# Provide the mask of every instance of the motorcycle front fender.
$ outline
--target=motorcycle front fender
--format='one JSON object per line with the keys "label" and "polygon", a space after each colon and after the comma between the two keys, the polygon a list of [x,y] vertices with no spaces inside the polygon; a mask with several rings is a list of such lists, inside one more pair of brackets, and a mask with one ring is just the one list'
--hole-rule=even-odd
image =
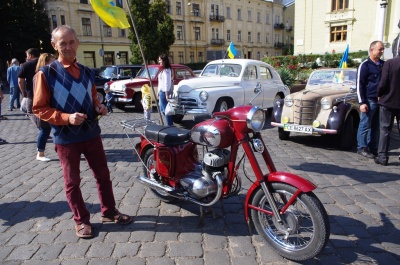
{"label": "motorcycle front fender", "polygon": [[[287,184],[295,187],[305,193],[313,190],[317,187],[313,183],[297,175],[287,172],[273,172],[268,175],[267,176],[267,181],[268,183],[275,182],[279,182]],[[244,206],[245,208],[245,216],[246,222],[249,222],[249,213],[248,204],[257,188],[260,186],[260,182],[254,182],[254,183],[250,188],[247,193]]]}

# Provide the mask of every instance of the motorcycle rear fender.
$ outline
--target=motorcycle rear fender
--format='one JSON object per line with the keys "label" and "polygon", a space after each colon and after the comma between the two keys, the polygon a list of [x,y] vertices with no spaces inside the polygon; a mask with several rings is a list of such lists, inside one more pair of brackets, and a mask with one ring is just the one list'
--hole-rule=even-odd
{"label": "motorcycle rear fender", "polygon": [[[315,189],[317,187],[313,183],[297,175],[287,172],[271,172],[267,177],[267,181],[268,183],[277,182],[284,183],[295,187],[305,193],[309,192]],[[246,222],[250,221],[249,220],[249,210],[248,205],[256,190],[260,185],[260,183],[259,182],[255,182],[250,188],[247,193],[245,201],[245,214]]]}
{"label": "motorcycle rear fender", "polygon": [[152,148],[153,146],[147,139],[140,135],[141,141],[135,145],[135,148],[140,157],[143,159],[144,154],[147,150],[148,148]]}

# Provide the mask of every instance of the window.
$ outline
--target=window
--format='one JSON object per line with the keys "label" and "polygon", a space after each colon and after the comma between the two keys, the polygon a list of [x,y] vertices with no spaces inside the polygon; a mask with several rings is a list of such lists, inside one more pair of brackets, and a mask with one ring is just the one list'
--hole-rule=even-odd
{"label": "window", "polygon": [[103,24],[103,36],[106,37],[112,37],[112,31],[111,27],[104,23]]}
{"label": "window", "polygon": [[256,66],[252,65],[250,65],[245,69],[244,74],[243,76],[245,80],[256,80],[257,78],[257,70]]}
{"label": "window", "polygon": [[114,53],[115,52],[104,52],[104,64],[107,65],[113,65],[115,64],[114,57],[115,59]]}
{"label": "window", "polygon": [[80,3],[83,4],[88,4],[88,0],[80,0]]}
{"label": "window", "polygon": [[200,27],[195,27],[195,40],[200,40],[201,36],[200,33]]}
{"label": "window", "polygon": [[182,13],[181,14],[182,9],[181,6],[181,2],[176,2],[176,15],[181,15]]}
{"label": "window", "polygon": [[83,36],[92,36],[91,25],[91,23],[90,18],[82,18],[82,32]]}
{"label": "window", "polygon": [[83,52],[84,54],[84,65],[88,67],[92,68],[96,67],[95,58],[95,52],[93,51],[85,51]]}
{"label": "window", "polygon": [[190,53],[190,62],[193,63],[194,61],[194,53],[192,50]]}
{"label": "window", "polygon": [[332,12],[335,11],[343,10],[348,8],[349,0],[332,0],[332,6],[331,10]]}
{"label": "window", "polygon": [[171,4],[169,0],[167,0],[166,3],[167,12],[168,14],[172,14],[172,9]]}
{"label": "window", "polygon": [[[128,64],[128,52],[124,51],[121,51],[120,54],[119,64]],[[131,76],[132,74],[132,73],[131,69],[124,69],[123,68],[124,72],[120,72],[121,75],[127,76]]]}
{"label": "window", "polygon": [[200,16],[200,8],[199,4],[192,3],[192,11],[191,11],[194,16]]}
{"label": "window", "polygon": [[183,38],[183,33],[182,35],[183,29],[183,27],[181,26],[177,26],[177,30],[176,35],[177,40],[182,40]]}
{"label": "window", "polygon": [[248,22],[251,22],[252,21],[251,16],[251,10],[248,10]]}
{"label": "window", "polygon": [[212,28],[212,39],[219,39],[219,29],[215,28]]}
{"label": "window", "polygon": [[257,60],[261,60],[261,54],[258,50],[257,55]]}
{"label": "window", "polygon": [[[272,79],[272,75],[270,71],[267,67],[261,66],[260,67],[260,78],[265,80],[268,79]],[[259,54],[259,51],[257,56],[259,56],[260,52]]]}
{"label": "window", "polygon": [[226,16],[229,20],[231,17],[231,12],[229,11],[231,11],[229,6],[228,8],[227,6],[226,12]]}
{"label": "window", "polygon": [[257,23],[261,23],[261,13],[259,12],[257,12]]}
{"label": "window", "polygon": [[201,52],[198,52],[198,62],[203,62],[203,52],[199,51]]}
{"label": "window", "polygon": [[238,31],[238,42],[239,42],[243,41],[241,39],[241,31]]}
{"label": "window", "polygon": [[269,19],[269,13],[266,13],[266,24],[270,24]]}
{"label": "window", "polygon": [[214,16],[215,15],[214,12],[214,4],[211,4],[211,15]]}
{"label": "window", "polygon": [[57,26],[57,19],[56,15],[52,15],[52,26],[54,30]]}
{"label": "window", "polygon": [[175,53],[171,52],[169,54],[170,63],[173,64],[174,64],[174,54]]}
{"label": "window", "polygon": [[66,24],[65,17],[66,16],[62,15],[60,17],[61,21],[61,25],[65,25]]}
{"label": "window", "polygon": [[184,52],[180,51],[178,53],[178,59],[180,64],[183,64],[184,62],[184,58],[183,53]]}
{"label": "window", "polygon": [[230,41],[231,39],[231,31],[229,30],[227,30],[227,41]]}
{"label": "window", "polygon": [[257,34],[257,42],[260,43],[261,43],[261,34],[259,31]]}
{"label": "window", "polygon": [[123,8],[123,0],[116,0],[116,6],[122,8]]}
{"label": "window", "polygon": [[330,41],[332,42],[336,42],[345,41],[347,40],[347,26],[345,25],[341,26],[337,26],[331,27]]}
{"label": "window", "polygon": [[124,29],[120,29],[118,30],[119,34],[119,37],[126,37],[126,30]]}
{"label": "window", "polygon": [[251,32],[248,32],[248,42],[252,42],[252,37]]}
{"label": "window", "polygon": [[266,43],[270,43],[270,33],[267,33],[266,36]]}
{"label": "window", "polygon": [[237,15],[238,19],[237,17],[238,20],[242,20],[241,15],[242,17],[241,13],[241,9],[238,9],[237,11]]}

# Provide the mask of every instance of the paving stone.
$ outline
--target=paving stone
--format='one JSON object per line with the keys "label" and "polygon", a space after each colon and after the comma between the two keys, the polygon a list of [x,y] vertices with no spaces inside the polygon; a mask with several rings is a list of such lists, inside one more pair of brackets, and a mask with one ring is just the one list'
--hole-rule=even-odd
{"label": "paving stone", "polygon": [[203,250],[201,245],[200,243],[182,242],[184,243],[178,242],[171,242],[169,243],[168,244],[169,252],[169,256],[172,257],[199,257],[203,256]]}
{"label": "paving stone", "polygon": [[146,242],[144,243],[143,243],[139,254],[141,258],[156,257],[161,257],[165,255],[166,249],[166,244],[164,243],[158,243]]}

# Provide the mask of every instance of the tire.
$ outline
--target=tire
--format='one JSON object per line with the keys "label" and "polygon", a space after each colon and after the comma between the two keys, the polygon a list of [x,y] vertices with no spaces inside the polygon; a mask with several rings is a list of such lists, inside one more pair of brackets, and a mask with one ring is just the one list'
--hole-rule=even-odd
{"label": "tire", "polygon": [[141,92],[136,92],[135,91],[134,96],[133,102],[136,110],[140,112],[144,111],[143,110],[143,106],[141,102],[142,95]]}
{"label": "tire", "polygon": [[278,133],[280,141],[281,140],[289,140],[290,134],[290,132],[282,130],[284,129],[282,128],[278,128]]}
{"label": "tire", "polygon": [[115,103],[114,102],[115,107],[122,110],[125,109],[126,105],[125,104]]}
{"label": "tire", "polygon": [[351,149],[353,142],[354,129],[353,122],[353,118],[350,114],[345,121],[342,132],[341,133],[339,136],[340,145],[341,149],[346,150],[347,150]]}
{"label": "tire", "polygon": [[221,112],[225,111],[229,109],[229,105],[227,100],[223,99],[219,99],[217,102],[213,112]]}
{"label": "tire", "polygon": [[[155,168],[154,159],[154,155],[152,147],[145,152],[145,153],[143,161],[144,162],[143,169],[143,173],[148,179],[152,178],[150,172],[149,171],[153,169]],[[157,198],[164,202],[169,203],[176,201],[177,199],[173,197],[168,195],[162,191],[156,190],[154,189],[150,189]],[[154,178],[157,182],[161,182],[158,178],[158,174],[155,174]]]}
{"label": "tire", "polygon": [[100,103],[105,103],[105,94],[104,90],[97,90],[97,97]]}
{"label": "tire", "polygon": [[179,124],[181,123],[184,117],[184,115],[180,114],[175,114],[177,115],[173,115],[172,118],[173,122]]}
{"label": "tire", "polygon": [[[281,215],[282,219],[286,225],[279,224],[272,215],[252,209],[251,212],[251,217],[257,231],[278,254],[290,260],[297,261],[301,261],[313,258],[322,251],[328,242],[330,230],[328,216],[322,204],[319,200],[311,191],[307,193],[301,193],[297,198],[294,203],[287,208],[285,214]],[[270,183],[270,190],[280,212],[284,205],[298,189],[294,187],[283,183]],[[255,192],[251,202],[253,206],[261,208],[271,212],[272,210],[268,203],[267,197],[260,186]],[[285,238],[287,232],[289,237]]]}

